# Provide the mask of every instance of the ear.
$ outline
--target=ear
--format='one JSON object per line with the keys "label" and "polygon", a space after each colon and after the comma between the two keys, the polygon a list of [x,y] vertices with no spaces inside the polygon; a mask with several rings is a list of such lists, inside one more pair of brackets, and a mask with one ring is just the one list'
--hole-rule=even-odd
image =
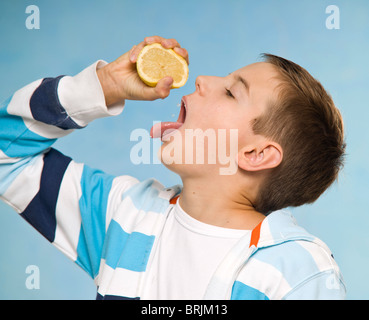
{"label": "ear", "polygon": [[281,162],[283,158],[283,152],[282,148],[279,144],[272,142],[267,142],[260,146],[248,146],[241,149],[238,154],[238,167],[246,171],[257,171],[269,169],[277,167]]}

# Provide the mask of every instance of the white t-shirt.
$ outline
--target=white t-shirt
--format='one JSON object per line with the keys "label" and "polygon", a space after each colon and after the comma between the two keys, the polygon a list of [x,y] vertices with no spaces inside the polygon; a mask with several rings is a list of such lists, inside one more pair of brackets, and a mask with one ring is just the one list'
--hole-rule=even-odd
{"label": "white t-shirt", "polygon": [[188,300],[195,299],[202,299],[208,284],[211,278],[218,266],[225,256],[241,237],[251,230],[241,230],[224,228],[211,225],[198,221],[190,216],[182,210],[178,200],[170,212],[157,248],[150,264],[150,269],[148,272],[146,286],[141,299],[184,299]]}

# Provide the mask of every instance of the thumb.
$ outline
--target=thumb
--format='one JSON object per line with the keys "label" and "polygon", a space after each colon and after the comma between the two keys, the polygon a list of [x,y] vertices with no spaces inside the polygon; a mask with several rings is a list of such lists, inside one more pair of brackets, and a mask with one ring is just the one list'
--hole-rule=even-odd
{"label": "thumb", "polygon": [[157,96],[157,98],[165,99],[170,93],[170,91],[172,87],[173,82],[173,78],[169,76],[168,76],[166,77],[165,77],[160,80],[159,81],[154,89],[155,93]]}

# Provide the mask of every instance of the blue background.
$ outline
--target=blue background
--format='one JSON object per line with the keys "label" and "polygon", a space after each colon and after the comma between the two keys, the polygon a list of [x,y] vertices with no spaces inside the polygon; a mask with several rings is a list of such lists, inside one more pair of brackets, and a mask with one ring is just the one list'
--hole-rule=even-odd
{"label": "blue background", "polygon": [[[190,52],[190,74],[188,82],[183,88],[173,91],[168,99],[151,102],[127,102],[123,114],[118,117],[100,120],[56,143],[57,148],[74,159],[115,175],[129,174],[141,179],[155,177],[166,185],[180,184],[180,179],[160,164],[135,166],[130,160],[129,153],[135,142],[129,141],[130,133],[138,127],[149,130],[154,120],[169,120],[178,115],[177,105],[183,95],[193,92],[195,78],[199,75],[214,75],[223,76],[241,67],[259,60],[260,53],[269,52],[290,59],[303,66],[322,82],[333,97],[344,117],[347,147],[346,165],[338,182],[314,204],[292,210],[301,225],[327,243],[333,252],[346,281],[349,299],[368,299],[369,238],[368,234],[369,220],[368,118],[369,70],[368,54],[369,50],[369,2],[365,0],[247,1],[189,0],[185,1],[163,0],[152,1],[146,0],[80,0],[46,1],[1,0],[0,8],[0,100],[4,100],[19,88],[39,78],[63,74],[74,75],[99,58],[110,62],[150,35],[159,35],[169,38],[175,38]],[[38,234],[11,209],[0,202],[0,299],[95,299],[96,291],[93,281],[77,266],[66,258]],[[40,8],[40,30],[28,30],[25,25],[27,15],[24,10],[32,3]],[[333,4],[340,8],[340,30],[326,29],[326,7]],[[25,284],[28,275],[25,270],[30,265],[36,265],[40,271],[40,290],[28,290]]]}

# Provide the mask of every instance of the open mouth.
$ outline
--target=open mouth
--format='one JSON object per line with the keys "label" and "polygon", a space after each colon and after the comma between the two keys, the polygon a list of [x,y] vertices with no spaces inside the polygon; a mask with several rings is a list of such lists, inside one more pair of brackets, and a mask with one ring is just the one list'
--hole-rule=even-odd
{"label": "open mouth", "polygon": [[161,138],[162,141],[166,141],[166,137],[167,138],[177,130],[184,124],[186,116],[186,103],[184,98],[183,97],[181,101],[180,112],[178,118],[176,122],[160,122],[155,124],[151,129],[150,134],[152,138]]}

